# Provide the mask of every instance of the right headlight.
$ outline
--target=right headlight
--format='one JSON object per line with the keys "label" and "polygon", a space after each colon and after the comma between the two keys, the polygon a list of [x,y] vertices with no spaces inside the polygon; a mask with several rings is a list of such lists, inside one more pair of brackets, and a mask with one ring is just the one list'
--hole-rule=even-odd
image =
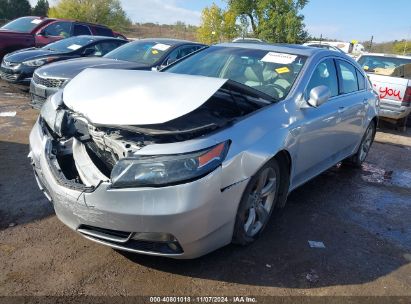
{"label": "right headlight", "polygon": [[22,62],[24,65],[32,67],[39,67],[47,63],[49,63],[59,58],[57,57],[46,57],[48,58],[44,58],[38,59],[30,60]]}
{"label": "right headlight", "polygon": [[222,164],[227,154],[229,146],[229,141],[227,141],[206,149],[190,153],[174,155],[144,156],[140,156],[133,158],[127,158],[119,160],[112,170],[111,175],[112,187],[117,188],[150,186],[155,187],[165,186],[187,182],[200,178],[213,171]]}
{"label": "right headlight", "polygon": [[56,130],[56,127],[61,125],[61,120],[63,119],[61,114],[65,114],[63,112],[57,111],[60,105],[61,105],[63,101],[62,90],[59,90],[59,91],[49,97],[48,98],[41,108],[40,115],[44,120],[46,122],[50,129],[55,130]]}

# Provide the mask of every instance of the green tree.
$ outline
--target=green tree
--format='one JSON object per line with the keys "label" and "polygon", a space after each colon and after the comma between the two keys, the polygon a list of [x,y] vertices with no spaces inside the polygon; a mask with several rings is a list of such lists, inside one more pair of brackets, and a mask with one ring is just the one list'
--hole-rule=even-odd
{"label": "green tree", "polygon": [[246,17],[249,20],[255,37],[271,42],[280,43],[298,43],[302,42],[306,39],[308,34],[304,29],[304,16],[299,13],[309,1],[307,0],[228,0],[229,8],[238,16]]}
{"label": "green tree", "polygon": [[214,44],[223,40],[231,40],[238,36],[239,29],[236,23],[236,14],[230,10],[226,11],[223,10],[214,3],[209,7],[203,8],[201,19],[201,24],[197,31],[197,37],[199,41],[208,44]]}
{"label": "green tree", "polygon": [[8,19],[9,13],[9,4],[8,0],[0,0],[0,19]]}
{"label": "green tree", "polygon": [[185,23],[181,21],[177,21],[174,25],[175,30],[181,32],[185,31],[187,27]]}
{"label": "green tree", "polygon": [[49,17],[60,18],[74,19],[76,20],[102,24],[106,25],[118,31],[127,31],[131,25],[131,22],[123,9],[119,0],[62,0],[55,6],[50,8],[49,13]]}
{"label": "green tree", "polygon": [[24,16],[31,15],[31,6],[28,0],[1,0],[0,3],[0,18],[5,19],[13,19]]}
{"label": "green tree", "polygon": [[403,41],[397,41],[393,43],[393,47],[392,48],[394,53],[403,55],[404,54],[410,54],[411,52],[411,41],[401,40]]}
{"label": "green tree", "polygon": [[223,16],[222,15],[222,9],[215,4],[213,4],[209,7],[207,7],[202,10],[201,19],[201,24],[197,31],[198,41],[208,44],[214,44],[221,41],[222,29]]}
{"label": "green tree", "polygon": [[36,5],[33,9],[33,15],[38,16],[48,16],[49,4],[47,0],[38,0]]}
{"label": "green tree", "polygon": [[222,35],[224,40],[226,40],[230,41],[239,36],[240,31],[241,31],[240,27],[236,24],[236,15],[233,11],[229,10],[228,11],[224,11],[222,15],[223,19],[222,28]]}

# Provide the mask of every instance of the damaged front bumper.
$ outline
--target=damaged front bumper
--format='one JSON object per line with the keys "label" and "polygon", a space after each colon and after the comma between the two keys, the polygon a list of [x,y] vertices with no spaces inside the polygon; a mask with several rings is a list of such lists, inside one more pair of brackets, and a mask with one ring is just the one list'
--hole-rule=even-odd
{"label": "damaged front bumper", "polygon": [[53,203],[56,214],[62,222],[88,239],[119,249],[139,253],[177,258],[195,258],[230,243],[234,227],[235,216],[246,182],[241,182],[223,190],[221,186],[221,167],[201,179],[191,182],[173,186],[155,188],[149,187],[118,189],[112,188],[109,181],[103,181],[94,187],[76,187],[62,175],[51,156],[52,140],[37,120],[30,134],[30,155],[36,176],[40,188]]}

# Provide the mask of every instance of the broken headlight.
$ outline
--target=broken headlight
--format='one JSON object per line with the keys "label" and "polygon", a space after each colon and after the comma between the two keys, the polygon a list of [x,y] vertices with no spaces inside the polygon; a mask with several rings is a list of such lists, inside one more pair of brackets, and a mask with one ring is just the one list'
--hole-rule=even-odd
{"label": "broken headlight", "polygon": [[54,130],[56,125],[57,123],[58,125],[61,118],[58,114],[58,109],[62,102],[63,97],[62,96],[62,90],[60,90],[48,98],[46,102],[43,105],[40,112],[40,116],[44,119],[50,128],[50,129]]}
{"label": "broken headlight", "polygon": [[227,141],[207,149],[191,153],[174,155],[144,156],[138,156],[134,158],[126,158],[119,160],[112,170],[111,175],[112,187],[116,188],[129,187],[137,187],[146,186],[157,187],[171,185],[190,181],[204,176],[211,172],[221,165],[226,156],[230,142]]}

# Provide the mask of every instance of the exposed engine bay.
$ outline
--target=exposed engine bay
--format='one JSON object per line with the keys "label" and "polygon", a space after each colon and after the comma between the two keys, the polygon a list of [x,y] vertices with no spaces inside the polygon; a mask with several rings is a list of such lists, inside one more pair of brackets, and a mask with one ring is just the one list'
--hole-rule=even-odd
{"label": "exposed engine bay", "polygon": [[178,142],[196,138],[226,127],[263,107],[274,103],[268,96],[231,81],[227,81],[214,95],[198,108],[189,113],[165,123],[146,125],[102,125],[90,123],[84,114],[77,113],[68,108],[62,99],[54,110],[48,103],[43,107],[40,119],[40,123],[53,140],[53,145],[51,153],[55,158],[59,169],[66,179],[76,184],[80,184],[89,187],[95,187],[102,181],[109,181],[114,166],[120,159],[133,157],[137,151],[147,145]]}

